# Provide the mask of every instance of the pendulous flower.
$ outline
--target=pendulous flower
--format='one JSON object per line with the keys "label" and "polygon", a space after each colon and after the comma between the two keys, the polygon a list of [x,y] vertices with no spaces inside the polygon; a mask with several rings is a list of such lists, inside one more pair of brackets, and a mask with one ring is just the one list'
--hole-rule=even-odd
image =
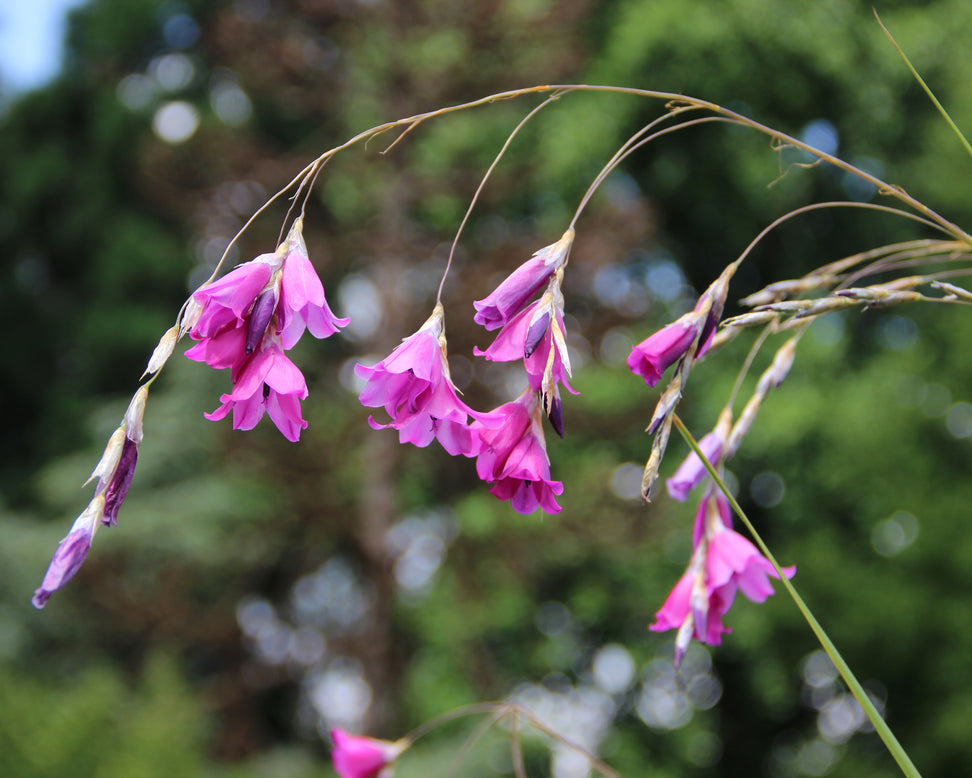
{"label": "pendulous flower", "polygon": [[649,388],[656,385],[667,368],[685,356],[698,339],[702,330],[703,318],[695,311],[691,311],[652,335],[634,347],[627,360],[627,364],[633,373],[643,377]]}
{"label": "pendulous flower", "polygon": [[231,392],[220,397],[222,405],[211,413],[204,414],[209,420],[220,420],[233,411],[233,429],[248,430],[254,428],[266,412],[285,438],[293,442],[298,440],[302,429],[307,428],[307,422],[302,418],[300,402],[309,395],[302,373],[284,353],[276,340],[263,343],[241,369]]}
{"label": "pendulous flower", "polygon": [[[675,665],[680,662],[692,638],[711,645],[719,645],[722,633],[731,632],[721,621],[732,605],[738,590],[754,602],[763,602],[774,592],[768,577],[780,578],[777,571],[752,543],[733,530],[730,505],[725,495],[711,487],[700,503],[693,529],[693,553],[688,568],[656,615],[656,621],[648,628],[653,631],[678,630],[675,643]],[[795,575],[795,567],[781,568],[788,579]]]}
{"label": "pendulous flower", "polygon": [[495,419],[490,426],[475,421],[472,426],[480,442],[480,450],[476,465],[479,477],[491,485],[489,491],[500,500],[510,500],[513,509],[522,514],[530,514],[539,507],[549,514],[562,511],[555,497],[562,494],[564,488],[562,482],[552,480],[540,416],[540,409],[537,392],[527,388],[516,400],[501,406],[489,414]]}
{"label": "pendulous flower", "polygon": [[324,339],[348,325],[350,318],[337,318],[327,303],[323,286],[309,259],[306,247],[300,230],[292,229],[287,241],[289,249],[283,265],[280,293],[280,317],[279,330],[284,349],[291,349],[307,328],[315,338]]}
{"label": "pendulous flower", "polygon": [[473,303],[477,311],[474,321],[491,331],[507,324],[546,283],[557,270],[565,265],[575,234],[573,229],[568,229],[557,243],[549,245],[539,250],[528,260],[511,273],[493,292],[483,299]]}
{"label": "pendulous flower", "polygon": [[655,615],[655,622],[648,627],[652,631],[661,632],[676,628],[674,665],[679,665],[693,637],[699,641],[711,645],[721,645],[721,635],[732,631],[722,623],[722,618],[732,605],[732,598],[726,600],[721,592],[711,591],[705,581],[705,576],[700,561],[704,561],[704,555],[693,555],[693,561],[673,589],[663,606]]}
{"label": "pendulous flower", "polygon": [[710,346],[724,306],[729,284],[737,265],[733,263],[727,267],[700,297],[694,309],[633,347],[627,363],[632,372],[643,377],[648,386],[653,387],[660,379],[668,367],[682,359],[695,346],[694,359],[700,358]]}
{"label": "pendulous flower", "polygon": [[369,424],[375,429],[391,428],[399,431],[399,441],[425,448],[436,438],[449,454],[473,457],[479,453],[478,441],[469,428],[469,417],[491,424],[487,414],[481,414],[468,407],[459,399],[449,371],[444,330],[444,312],[440,303],[419,330],[407,338],[386,358],[373,366],[355,365],[355,374],[367,382],[359,394],[359,401],[366,407],[383,408],[391,419],[384,425],[369,416]]}
{"label": "pendulous flower", "polygon": [[338,728],[330,730],[334,745],[332,756],[334,768],[340,778],[390,778],[392,763],[407,749],[408,743],[403,740],[394,742],[361,736],[352,735]]}

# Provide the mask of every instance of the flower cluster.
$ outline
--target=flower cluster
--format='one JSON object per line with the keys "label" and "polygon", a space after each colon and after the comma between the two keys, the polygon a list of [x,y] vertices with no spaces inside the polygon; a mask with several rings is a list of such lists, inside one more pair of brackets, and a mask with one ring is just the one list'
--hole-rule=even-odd
{"label": "flower cluster", "polygon": [[[733,604],[737,590],[753,602],[763,602],[774,592],[768,577],[780,578],[775,567],[752,543],[732,529],[731,509],[727,499],[721,492],[710,487],[700,503],[693,530],[693,553],[686,571],[672,591],[650,627],[652,631],[677,630],[675,645],[675,664],[680,662],[692,638],[711,645],[721,644],[721,634],[731,631],[723,623],[723,618]],[[782,568],[788,579],[795,574],[795,567]]]}
{"label": "flower cluster", "polygon": [[[372,429],[397,429],[400,442],[425,447],[436,439],[448,453],[477,459],[477,473],[490,487],[489,491],[501,500],[508,500],[519,513],[530,513],[540,508],[553,514],[561,510],[555,498],[563,492],[563,483],[552,480],[540,415],[540,399],[555,430],[563,435],[563,421],[558,384],[567,386],[570,369],[563,324],[563,297],[559,289],[574,231],[569,230],[558,243],[542,249],[505,279],[491,295],[474,303],[477,310],[475,321],[490,330],[502,328],[495,341],[485,352],[475,349],[475,353],[500,362],[523,359],[530,386],[518,399],[486,413],[476,411],[460,400],[449,371],[442,304],[437,304],[428,320],[382,361],[370,366],[358,364],[354,373],[365,382],[358,400],[368,408],[384,408],[389,420],[382,423],[369,416]],[[527,303],[546,284],[546,290],[537,302]]]}
{"label": "flower cluster", "polygon": [[[473,302],[478,312],[473,320],[490,330],[502,328],[493,342],[485,351],[475,348],[473,353],[490,361],[514,361],[522,358],[530,387],[541,394],[545,411],[556,432],[563,438],[563,421],[559,384],[576,394],[568,382],[571,372],[563,318],[564,300],[561,290],[564,269],[574,237],[574,231],[570,228],[558,242],[541,249],[511,274],[486,298]],[[546,289],[540,299],[528,305],[528,301],[546,284]]]}
{"label": "flower cluster", "polygon": [[230,369],[233,389],[220,397],[222,405],[206,417],[215,421],[233,412],[233,429],[253,429],[266,412],[287,440],[296,441],[307,423],[302,417],[300,402],[308,396],[307,386],[300,371],[283,352],[294,346],[306,329],[317,338],[326,338],[348,324],[348,319],[337,318],[328,306],[322,285],[308,257],[302,234],[302,220],[297,218],[287,238],[273,254],[265,254],[239,266],[218,280],[205,285],[193,294],[183,322],[191,337],[199,342],[185,353],[188,358],[205,363],[216,369]]}

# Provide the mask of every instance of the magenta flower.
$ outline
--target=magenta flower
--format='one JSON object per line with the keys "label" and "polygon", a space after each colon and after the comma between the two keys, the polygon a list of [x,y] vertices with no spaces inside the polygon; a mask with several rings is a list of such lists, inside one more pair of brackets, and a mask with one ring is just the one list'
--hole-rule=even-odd
{"label": "magenta flower", "polygon": [[485,352],[474,347],[474,354],[490,361],[512,361],[522,358],[531,389],[541,392],[544,409],[556,432],[563,438],[563,417],[558,386],[562,383],[571,393],[578,394],[569,384],[570,366],[563,317],[563,297],[560,288],[563,272],[559,267],[549,282],[547,290],[541,298],[508,321]]}
{"label": "magenta flower", "polygon": [[[730,528],[720,525],[710,540],[706,560],[706,578],[709,586],[714,592],[734,593],[736,589],[753,602],[761,603],[774,593],[769,577],[779,579],[779,575],[774,567],[751,542]],[[795,573],[795,565],[781,570],[790,579]]]}
{"label": "magenta flower", "polygon": [[[721,621],[732,605],[738,590],[753,602],[762,602],[774,592],[768,577],[780,578],[775,568],[752,543],[733,530],[730,504],[723,494],[710,488],[700,503],[693,529],[694,550],[688,569],[672,591],[650,628],[653,632],[678,629],[675,648],[675,664],[680,662],[692,637],[709,645],[719,645],[722,634],[730,631]],[[782,572],[790,579],[795,573],[795,567],[786,567]]]}
{"label": "magenta flower", "polygon": [[660,379],[667,368],[682,358],[696,341],[701,331],[701,321],[694,311],[683,316],[652,335],[634,347],[627,360],[628,365],[632,372],[643,377],[649,387],[653,387]]}
{"label": "magenta flower", "polygon": [[240,265],[219,279],[194,292],[192,298],[200,308],[199,316],[189,332],[193,339],[200,340],[214,337],[225,329],[247,326],[251,312],[257,299],[267,288],[275,274],[281,269],[281,259],[279,254],[263,254],[248,262]]}
{"label": "magenta flower", "polygon": [[450,455],[476,456],[479,450],[478,441],[469,428],[469,417],[491,424],[488,414],[477,413],[459,400],[450,376],[446,353],[442,305],[437,305],[432,315],[417,332],[407,338],[387,358],[372,366],[356,365],[355,374],[367,382],[358,399],[365,407],[384,408],[391,420],[385,425],[369,416],[369,424],[375,429],[391,428],[398,431],[400,442],[425,447],[435,438]]}
{"label": "magenta flower", "polygon": [[[674,499],[684,503],[690,492],[694,489],[704,480],[708,473],[702,461],[693,450],[682,463],[671,478],[666,481],[668,493]],[[708,461],[716,465],[725,448],[731,427],[731,417],[725,413],[715,428],[700,440],[699,446]]]}
{"label": "magenta flower", "polygon": [[577,393],[569,386],[570,365],[564,338],[564,328],[562,312],[553,309],[549,301],[542,299],[528,307],[512,319],[500,332],[489,347],[484,351],[474,346],[474,354],[490,361],[502,362],[523,359],[531,388],[540,391],[549,367],[550,383],[562,383],[573,393]]}
{"label": "magenta flower", "polygon": [[222,405],[211,413],[204,414],[209,420],[220,420],[233,411],[233,429],[248,430],[254,428],[266,412],[285,438],[293,442],[298,440],[302,429],[307,428],[307,422],[302,419],[300,401],[309,396],[303,374],[284,354],[276,340],[263,343],[241,369],[231,392],[220,397]]}
{"label": "magenta flower", "polygon": [[336,727],[330,732],[334,745],[332,756],[334,768],[340,778],[384,778],[391,775],[391,765],[404,751],[408,744],[404,741],[393,742],[366,737],[352,735]]}
{"label": "magenta flower", "polygon": [[507,324],[549,280],[556,270],[565,265],[574,236],[574,230],[568,229],[557,243],[542,248],[510,274],[492,293],[482,300],[473,301],[477,312],[473,320],[491,331]]}
{"label": "magenta flower", "polygon": [[513,509],[522,514],[533,513],[538,507],[549,513],[559,513],[561,508],[554,498],[564,492],[562,482],[551,480],[550,464],[545,445],[537,393],[528,389],[516,400],[501,406],[489,415],[501,420],[493,426],[487,426],[480,422],[474,422],[472,426],[479,439],[481,447],[476,466],[479,477],[491,485],[490,492],[499,499],[510,501]]}
{"label": "magenta flower", "polygon": [[322,284],[308,257],[305,244],[299,230],[292,229],[288,241],[289,251],[284,261],[280,295],[280,322],[279,329],[284,350],[289,349],[298,341],[306,327],[315,338],[322,339],[334,334],[349,323],[350,319],[336,317],[328,306]]}
{"label": "magenta flower", "polygon": [[36,590],[32,598],[32,604],[39,609],[43,608],[54,592],[64,586],[77,572],[83,563],[90,548],[91,542],[105,514],[105,497],[103,493],[95,496],[57,547],[40,587]]}
{"label": "magenta flower", "polygon": [[721,635],[732,631],[722,623],[722,618],[732,605],[735,592],[725,591],[711,591],[706,585],[703,573],[695,568],[699,565],[691,565],[675,586],[663,606],[656,614],[654,623],[649,626],[650,631],[662,632],[672,629],[678,630],[676,635],[674,663],[676,667],[680,664],[690,641],[693,637],[700,642],[712,645],[721,645]]}
{"label": "magenta flower", "polygon": [[628,358],[627,363],[632,372],[643,377],[648,386],[654,386],[669,367],[686,355],[694,344],[698,343],[695,359],[701,357],[709,347],[722,312],[730,281],[738,265],[734,263],[727,267],[700,297],[694,309],[635,346]]}

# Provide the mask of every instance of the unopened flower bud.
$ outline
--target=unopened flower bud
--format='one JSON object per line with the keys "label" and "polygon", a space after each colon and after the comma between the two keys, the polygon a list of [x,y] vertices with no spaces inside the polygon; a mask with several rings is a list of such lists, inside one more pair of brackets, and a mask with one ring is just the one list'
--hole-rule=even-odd
{"label": "unopened flower bud", "polygon": [[126,436],[122,449],[118,464],[104,493],[104,511],[102,519],[103,524],[116,526],[118,511],[129,490],[137,462],[138,444]]}
{"label": "unopened flower bud", "polygon": [[105,508],[105,498],[102,493],[94,497],[84,511],[76,520],[68,534],[63,538],[55,552],[41,585],[35,592],[32,599],[34,607],[40,609],[44,607],[52,594],[66,584],[79,570],[85,559]]}
{"label": "unopened flower bud", "polygon": [[551,425],[560,438],[564,439],[564,424],[562,404],[560,397],[559,388],[555,385],[553,393],[544,395],[544,401],[546,413]]}
{"label": "unopened flower bud", "polygon": [[934,281],[931,285],[936,288],[948,293],[959,299],[972,302],[972,292],[964,288],[942,281]]}
{"label": "unopened flower bud", "polygon": [[245,354],[252,354],[263,337],[274,315],[279,297],[279,286],[275,284],[259,294],[254,303],[249,320],[245,345]]}
{"label": "unopened flower bud", "polygon": [[776,319],[777,315],[774,311],[764,310],[762,311],[745,313],[728,319],[723,322],[723,327],[728,328],[739,328],[764,325]]}
{"label": "unopened flower bud", "polygon": [[529,325],[524,342],[524,358],[529,358],[541,343],[549,327],[551,318],[549,310],[544,310],[539,312],[536,318]]}

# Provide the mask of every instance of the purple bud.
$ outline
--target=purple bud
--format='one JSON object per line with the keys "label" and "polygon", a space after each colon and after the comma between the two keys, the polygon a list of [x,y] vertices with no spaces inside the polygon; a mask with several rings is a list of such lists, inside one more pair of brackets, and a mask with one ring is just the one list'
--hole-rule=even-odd
{"label": "purple bud", "polygon": [[541,343],[549,327],[550,321],[549,311],[545,311],[540,317],[529,326],[524,343],[524,358],[529,358]]}
{"label": "purple bud", "polygon": [[245,351],[247,355],[251,354],[259,343],[267,329],[277,306],[278,296],[275,288],[270,288],[259,294],[255,301],[250,315],[245,346]]}
{"label": "purple bud", "polygon": [[560,438],[564,439],[564,421],[561,401],[559,397],[555,397],[550,400],[547,415],[551,425]]}
{"label": "purple bud", "polygon": [[98,521],[104,511],[104,495],[97,495],[77,519],[69,532],[58,545],[41,585],[35,592],[32,599],[32,604],[39,609],[44,607],[52,594],[66,584],[77,572],[83,563],[90,548],[92,538],[98,526]]}
{"label": "purple bud", "polygon": [[90,548],[91,534],[82,530],[74,530],[64,539],[58,547],[42,583],[41,587],[36,590],[32,598],[33,607],[40,609],[44,607],[54,591],[60,588],[75,575],[83,563]]}
{"label": "purple bud", "polygon": [[117,517],[118,511],[128,492],[135,470],[138,453],[138,445],[126,436],[118,464],[105,493],[105,502],[102,523],[106,525],[117,525]]}

